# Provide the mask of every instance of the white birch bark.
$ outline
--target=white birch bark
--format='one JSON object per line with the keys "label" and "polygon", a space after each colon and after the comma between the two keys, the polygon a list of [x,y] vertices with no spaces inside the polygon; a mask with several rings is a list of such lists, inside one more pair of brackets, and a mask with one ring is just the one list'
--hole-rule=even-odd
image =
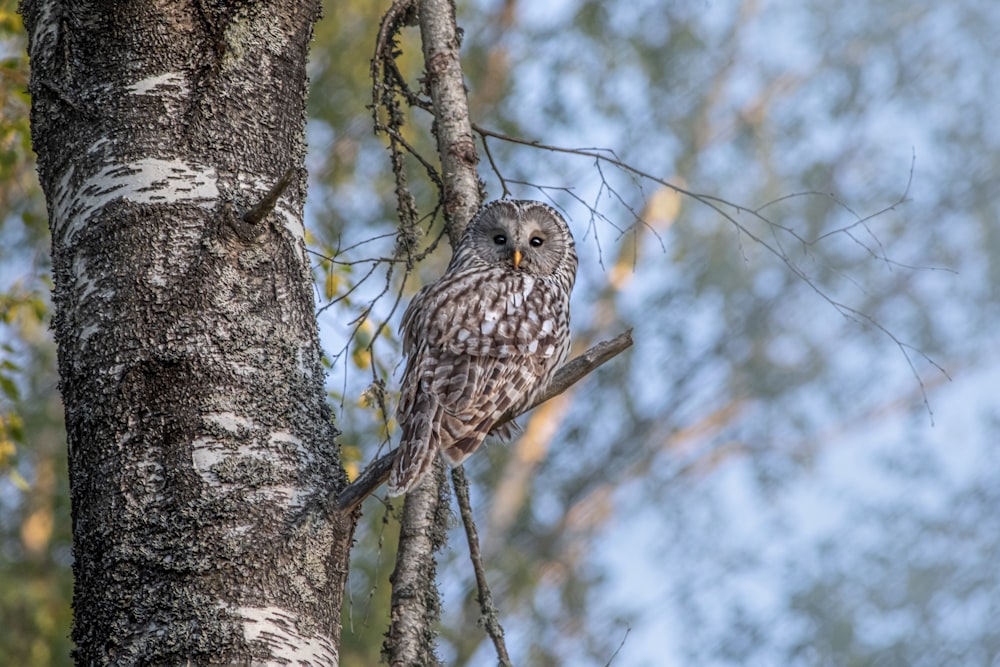
{"label": "white birch bark", "polygon": [[[305,61],[319,2],[130,2],[26,0],[23,9],[30,38],[33,139],[49,212],[52,241],[56,340],[67,425],[74,537],[74,640],[79,664],[337,664],[341,600],[354,519],[309,511],[345,481],[325,396],[309,267],[303,240]],[[271,213],[256,225],[242,221],[242,213],[258,203],[289,167],[300,170]]]}

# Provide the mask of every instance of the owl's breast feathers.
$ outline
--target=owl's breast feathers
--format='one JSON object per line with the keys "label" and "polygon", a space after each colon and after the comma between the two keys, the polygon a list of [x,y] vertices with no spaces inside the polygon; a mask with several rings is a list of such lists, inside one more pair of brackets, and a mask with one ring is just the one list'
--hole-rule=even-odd
{"label": "owl's breast feathers", "polygon": [[541,360],[556,357],[560,354],[560,341],[566,338],[569,306],[556,280],[498,268],[484,270],[480,268],[448,275],[426,287],[415,297],[404,315],[402,325],[404,353],[413,355],[418,338],[423,345],[459,355],[500,357],[523,356]]}

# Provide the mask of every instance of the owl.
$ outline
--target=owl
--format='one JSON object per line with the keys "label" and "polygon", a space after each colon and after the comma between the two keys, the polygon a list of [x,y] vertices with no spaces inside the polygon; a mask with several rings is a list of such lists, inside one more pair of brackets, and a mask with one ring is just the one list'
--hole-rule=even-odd
{"label": "owl", "polygon": [[509,438],[512,424],[496,425],[504,413],[517,413],[528,407],[565,360],[569,350],[569,302],[578,264],[573,237],[566,222],[556,210],[537,201],[497,200],[482,207],[468,225],[443,276],[418,292],[404,313],[401,326],[403,349],[407,359],[396,417],[403,433],[388,483],[389,496],[400,496],[415,487],[430,469],[438,453],[450,464],[457,467],[478,448],[488,433]]}

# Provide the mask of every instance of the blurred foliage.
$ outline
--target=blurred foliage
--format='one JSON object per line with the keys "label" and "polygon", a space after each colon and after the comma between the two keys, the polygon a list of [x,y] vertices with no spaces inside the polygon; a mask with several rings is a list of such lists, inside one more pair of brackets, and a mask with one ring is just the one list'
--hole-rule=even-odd
{"label": "blurred foliage", "polygon": [[35,174],[28,123],[29,98],[27,92],[28,67],[23,27],[14,2],[1,2],[0,7],[0,623],[5,628],[0,641],[0,665],[68,665],[71,581],[70,566],[71,550],[64,430],[55,374],[55,352],[47,329],[49,312],[48,241],[44,204]]}
{"label": "blurred foliage", "polygon": [[[570,3],[548,8],[511,1],[462,4],[463,58],[475,122],[494,131],[549,145],[613,147],[607,155],[677,185],[725,198],[700,200],[589,157],[489,137],[481,168],[489,193],[550,199],[574,221],[583,263],[574,302],[574,335],[579,348],[633,324],[638,346],[562,400],[535,412],[517,444],[484,450],[468,466],[483,495],[476,504],[496,595],[518,656],[531,664],[606,663],[626,627],[651,613],[644,607],[606,601],[616,575],[599,555],[613,526],[649,512],[664,532],[713,531],[709,517],[683,524],[659,508],[685,502],[681,481],[709,479],[734,462],[748,467],[765,505],[811,474],[836,438],[832,434],[909,415],[927,427],[943,373],[973,364],[984,341],[975,332],[995,326],[996,300],[989,288],[994,233],[982,222],[995,218],[994,150],[979,151],[973,136],[993,135],[972,95],[977,71],[994,56],[988,29],[1000,19],[990,6],[970,1],[946,8],[887,2],[858,18],[811,3]],[[489,661],[461,538],[445,560],[444,656],[449,665]],[[711,634],[690,632],[677,641],[696,663],[742,664],[737,650],[712,655],[709,646],[744,646],[774,623],[810,623],[793,603],[776,616],[745,609]],[[727,597],[724,585],[689,592],[680,579],[672,596],[677,613]],[[877,646],[832,641],[829,664],[871,661]],[[941,150],[973,166],[957,200]],[[854,593],[843,622],[859,625],[866,600]],[[712,569],[704,553],[683,553],[691,570]],[[940,35],[942,26],[970,37],[962,50]],[[782,588],[792,600],[809,584],[804,577]],[[787,645],[771,656],[778,665],[797,656]],[[909,536],[918,541],[924,526],[914,514]],[[961,151],[948,140],[959,127],[965,132]],[[861,576],[858,591],[879,581]],[[886,480],[905,473],[885,469]]]}
{"label": "blurred foliage", "polygon": [[[997,534],[985,475],[951,489],[940,476],[930,446],[893,450],[879,483],[941,494],[953,513],[847,493],[837,498],[857,528],[790,551],[788,568],[777,578],[763,558],[799,518],[775,508],[772,523],[734,548],[721,545],[748,507],[728,507],[713,485],[742,465],[755,507],[768,507],[815,476],[838,439],[896,418],[918,425],[898,442],[917,442],[944,378],[934,363],[959,371],[977,364],[997,314],[997,173],[1000,141],[990,110],[996,107],[999,7],[970,0],[940,6],[892,0],[848,12],[817,2],[572,2],[552,5],[482,0],[458,4],[473,121],[495,132],[555,146],[614,148],[602,153],[677,186],[727,199],[700,200],[592,157],[480,136],[481,173],[491,198],[504,194],[552,201],[571,218],[582,260],[573,313],[577,349],[634,325],[637,347],[529,417],[516,444],[486,447],[468,465],[489,575],[517,665],[602,664],[627,640],[614,664],[638,664],[627,656],[642,627],[676,618],[672,649],[694,664],[947,664],[948,660],[986,665],[1000,650],[983,621],[955,630],[948,619],[996,616],[975,591],[996,591]],[[316,30],[310,65],[308,242],[314,258],[318,305],[345,463],[353,477],[392,435],[393,392],[400,371],[395,326],[409,295],[448,260],[444,243],[412,271],[398,267],[401,246],[432,249],[442,220],[423,219],[414,239],[401,238],[386,137],[374,135],[370,62],[384,3],[330,2]],[[0,622],[0,664],[68,664],[69,526],[64,451],[51,342],[47,335],[47,231],[28,138],[27,66],[21,22],[10,2],[0,4],[0,494]],[[375,498],[367,500],[352,562],[341,652],[344,666],[376,664],[386,623],[397,523]],[[452,666],[490,663],[462,538],[456,535],[441,564],[445,608],[441,655]],[[615,597],[623,572],[651,561],[657,566],[646,587],[657,594],[654,607]],[[430,117],[413,108],[400,132],[416,152],[436,164]],[[398,68],[413,90],[419,92],[422,60],[416,28],[400,34]],[[410,159],[404,173],[422,214],[433,210],[437,193],[419,161]],[[756,582],[772,583],[768,606],[743,593]],[[622,531],[650,539],[618,548]],[[873,618],[896,620],[871,637]],[[929,545],[961,545],[916,558]]]}

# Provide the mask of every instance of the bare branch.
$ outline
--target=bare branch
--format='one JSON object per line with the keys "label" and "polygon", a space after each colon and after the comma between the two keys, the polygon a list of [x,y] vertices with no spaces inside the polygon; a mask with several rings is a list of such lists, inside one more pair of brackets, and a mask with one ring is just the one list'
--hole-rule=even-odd
{"label": "bare branch", "polygon": [[499,614],[494,602],[487,580],[479,545],[479,540],[469,498],[469,488],[463,469],[460,465],[451,471],[453,484],[468,542],[470,555],[477,583],[478,595],[483,624],[494,645],[500,667],[512,667],[504,638],[504,632],[499,620]]}
{"label": "bare branch", "polygon": [[400,520],[400,551],[405,553],[404,557],[397,556],[394,570],[390,578],[392,585],[392,600],[391,621],[382,650],[383,659],[392,666],[439,665],[435,652],[433,628],[437,625],[440,614],[440,602],[435,584],[436,570],[435,554],[446,542],[446,528],[448,521],[450,500],[444,474],[444,463],[438,458],[431,474],[427,475],[419,486],[407,494]]}
{"label": "bare branch", "polygon": [[[512,143],[554,152],[582,156],[613,165],[628,174],[652,181],[701,203],[713,210],[734,226],[738,233],[746,236],[773,255],[818,296],[842,316],[863,326],[871,326],[886,336],[900,351],[920,388],[926,410],[933,424],[933,414],[926,391],[926,385],[915,363],[918,356],[947,377],[945,369],[922,351],[904,341],[873,317],[831,296],[786,252],[775,232],[779,230],[787,234],[806,248],[811,247],[834,234],[841,233],[867,249],[870,254],[891,266],[898,264],[888,259],[883,251],[876,253],[852,236],[852,230],[861,227],[874,236],[866,224],[872,219],[894,209],[907,201],[912,183],[915,155],[911,163],[910,174],[903,192],[895,201],[872,214],[862,217],[830,193],[808,192],[788,196],[820,195],[832,197],[836,204],[856,218],[854,222],[810,239],[804,237],[790,227],[775,222],[761,212],[776,200],[755,208],[749,208],[726,200],[718,196],[693,192],[620,160],[613,152],[603,149],[562,147],[514,137],[473,125],[474,130],[484,138],[491,137]],[[737,219],[740,213],[745,213],[769,228],[775,241],[771,243]]]}
{"label": "bare branch", "polygon": [[479,160],[476,151],[459,51],[460,40],[455,20],[455,8],[452,0],[419,0],[419,18],[423,47],[426,79],[433,103],[438,154],[440,158],[444,189],[445,221],[452,247],[456,246],[467,223],[475,215],[481,204],[480,184],[476,167]]}
{"label": "bare branch", "polygon": [[501,194],[501,198],[507,198],[511,193],[507,186],[507,182],[500,170],[490,150],[488,140],[484,134],[480,136],[483,148],[492,169],[500,182],[502,190]]}
{"label": "bare branch", "polygon": [[[594,370],[632,346],[631,329],[611,339],[597,344],[561,367],[550,383],[531,405],[518,414],[507,414],[498,422],[498,426],[515,418],[548,400],[564,392]],[[363,500],[377,489],[388,477],[396,452],[395,448],[370,464],[357,479],[342,490],[336,500],[338,511],[348,513],[353,511]]]}
{"label": "bare branch", "polygon": [[252,225],[259,223],[273,210],[281,196],[290,184],[296,172],[295,167],[289,167],[259,203],[243,215],[242,218],[245,223]]}
{"label": "bare branch", "polygon": [[626,625],[626,629],[621,641],[617,648],[612,655],[604,667],[610,667],[621,650],[624,646],[631,631],[631,627],[628,625]]}

